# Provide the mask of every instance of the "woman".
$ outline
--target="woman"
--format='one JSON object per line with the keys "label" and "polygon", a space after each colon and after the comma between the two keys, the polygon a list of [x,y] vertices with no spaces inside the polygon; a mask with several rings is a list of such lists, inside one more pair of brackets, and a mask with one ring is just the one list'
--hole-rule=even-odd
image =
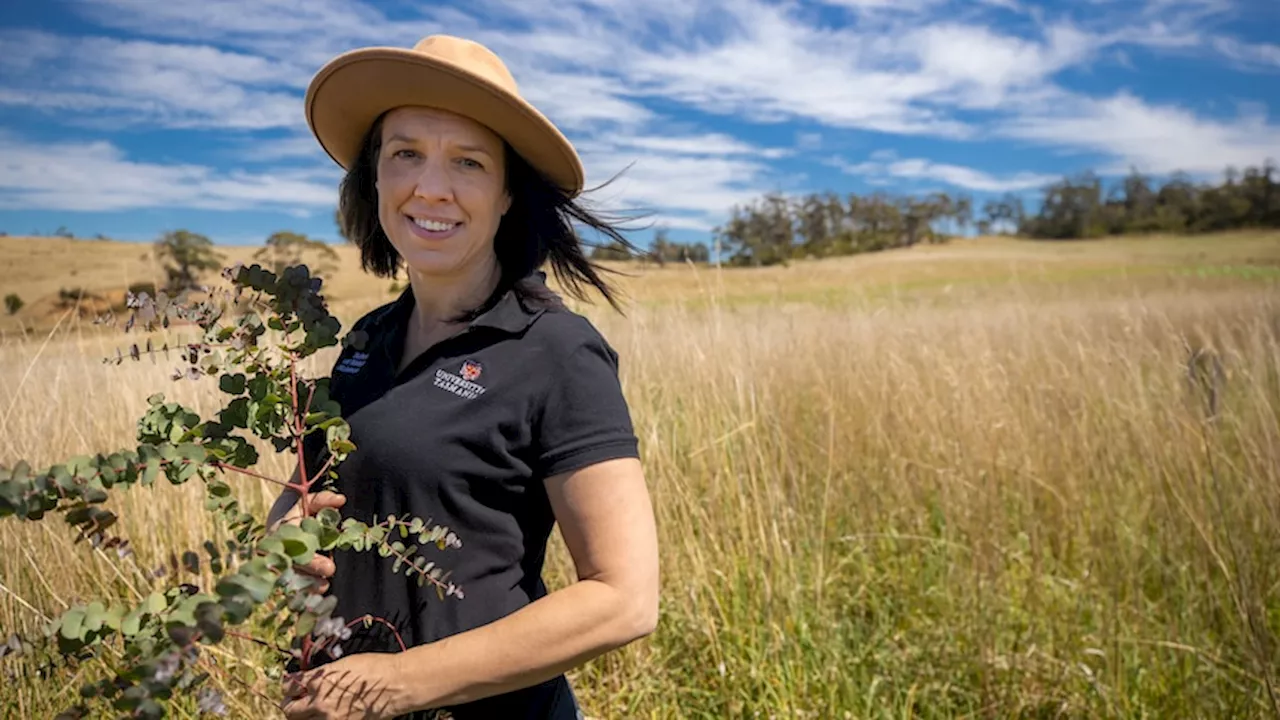
{"label": "woman", "polygon": [[[444,707],[456,718],[581,718],[564,672],[653,631],[658,615],[658,569],[654,521],[629,413],[619,385],[616,353],[588,321],[559,304],[538,268],[548,261],[572,292],[589,283],[614,304],[613,293],[584,255],[569,222],[575,219],[622,240],[617,232],[575,203],[584,178],[578,154],[558,130],[521,97],[502,62],[478,43],[433,35],[410,50],[374,47],[337,56],[316,75],[307,93],[307,119],[320,144],[347,172],[339,195],[343,233],[360,247],[363,268],[383,278],[404,267],[410,284],[398,299],[359,318],[331,373],[331,392],[341,405],[358,449],[339,466],[338,493],[321,493],[311,502],[371,523],[391,515],[421,517],[456,532],[462,547],[430,556],[465,594],[444,599],[373,552],[339,553],[311,564],[338,598],[337,617],[385,617],[398,632],[373,623],[342,643],[342,656],[291,678],[283,707],[288,718],[402,717]],[[557,521],[576,568],[578,581],[549,595],[540,577],[548,534]],[[287,494],[273,507],[270,523],[285,519],[297,496]],[[318,442],[302,458],[309,469],[324,461]]]}

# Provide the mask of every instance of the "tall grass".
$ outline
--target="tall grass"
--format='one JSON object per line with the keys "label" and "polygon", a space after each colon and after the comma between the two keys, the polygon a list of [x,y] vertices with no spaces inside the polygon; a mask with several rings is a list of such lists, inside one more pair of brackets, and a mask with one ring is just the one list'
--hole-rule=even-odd
{"label": "tall grass", "polygon": [[[928,303],[900,299],[772,305],[718,303],[714,276],[703,275],[686,304],[638,305],[625,318],[589,311],[619,351],[660,524],[664,586],[661,628],[651,638],[585,667],[572,678],[590,715],[602,717],[1269,717],[1277,713],[1280,552],[1280,296],[1274,283],[1113,286],[1086,292],[1019,288],[936,296]],[[2,462],[22,456],[39,462],[128,444],[145,397],[157,387],[200,409],[217,400],[212,387],[169,383],[165,366],[101,366],[113,338],[0,347],[0,408],[5,414]],[[0,523],[0,629],[27,629],[84,593],[141,591],[130,563],[149,569],[211,532],[193,488],[161,487],[120,498],[124,528],[136,548],[135,561],[72,546],[51,524]],[[16,681],[0,685],[0,706],[21,717],[46,717],[75,690],[41,682],[19,663]],[[231,693],[233,715],[268,716],[268,702],[221,679]],[[547,571],[552,586],[570,582],[572,567],[557,541]],[[261,512],[275,491],[241,482],[240,493]],[[259,673],[259,689],[274,693],[272,681]]]}

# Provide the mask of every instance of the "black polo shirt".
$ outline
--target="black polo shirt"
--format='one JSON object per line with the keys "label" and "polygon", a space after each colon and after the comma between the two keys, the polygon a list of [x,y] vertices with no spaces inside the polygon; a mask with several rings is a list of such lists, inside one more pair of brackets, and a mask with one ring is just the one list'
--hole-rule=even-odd
{"label": "black polo shirt", "polygon": [[[372,524],[390,514],[415,516],[449,527],[462,542],[461,548],[419,551],[451,574],[448,579],[462,588],[465,597],[440,599],[431,584],[420,588],[413,576],[391,572],[393,560],[371,552],[336,552],[331,592],[339,598],[335,614],[350,620],[370,613],[395,623],[407,647],[430,642],[492,622],[512,613],[547,593],[541,576],[547,539],[555,521],[542,480],[550,476],[613,458],[637,457],[638,443],[618,378],[618,355],[588,320],[560,305],[542,308],[511,291],[460,333],[432,347],[396,375],[414,298],[410,288],[394,301],[361,317],[351,328],[368,336],[362,347],[345,346],[332,368],[330,393],[340,405],[357,449],[338,467],[338,490],[348,497],[341,514]],[[539,686],[449,709],[456,718],[577,718],[576,704],[566,679],[562,676]],[[376,623],[343,643],[345,653],[398,650],[390,631]],[[323,449],[308,451],[309,469],[323,463]],[[540,271],[530,279],[545,289]]]}

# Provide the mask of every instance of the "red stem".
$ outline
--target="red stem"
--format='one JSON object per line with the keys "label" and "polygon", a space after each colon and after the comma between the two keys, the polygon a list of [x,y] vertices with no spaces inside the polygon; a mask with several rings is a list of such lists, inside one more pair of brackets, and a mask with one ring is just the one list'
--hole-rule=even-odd
{"label": "red stem", "polygon": [[260,473],[219,461],[216,461],[210,464],[221,470],[235,472],[269,482],[286,488],[297,489],[293,484],[260,474]]}
{"label": "red stem", "polygon": [[296,373],[297,357],[293,352],[288,354],[290,377],[290,389],[294,419],[294,427],[297,459],[299,470],[299,483],[301,487],[301,495],[302,513],[305,518],[311,515],[310,510],[309,495],[312,479],[307,476],[305,464],[305,451],[303,437],[305,429],[304,424],[305,420],[299,413],[299,400],[297,392],[297,382]]}
{"label": "red stem", "polygon": [[393,634],[402,652],[407,650],[403,640],[394,625],[384,618],[370,615],[365,615],[350,622],[345,626],[352,629],[356,624],[361,623],[367,620],[380,623],[386,626]]}

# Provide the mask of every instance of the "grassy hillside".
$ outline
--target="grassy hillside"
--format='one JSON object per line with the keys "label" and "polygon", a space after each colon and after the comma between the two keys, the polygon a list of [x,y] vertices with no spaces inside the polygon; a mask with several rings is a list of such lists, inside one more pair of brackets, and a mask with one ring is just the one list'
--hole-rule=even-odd
{"label": "grassy hillside", "polygon": [[[631,268],[627,316],[582,306],[618,350],[658,515],[664,579],[662,621],[655,635],[572,674],[591,717],[718,718],[1275,717],[1280,673],[1280,261],[1280,234],[1043,243],[994,238],[765,269]],[[0,464],[26,458],[34,465],[128,445],[147,396],[158,390],[206,414],[220,398],[213,384],[169,381],[166,363],[100,364],[122,338],[73,324],[54,335],[0,341]],[[73,544],[56,522],[0,521],[0,631],[38,629],[42,618],[94,593],[132,600],[147,589],[144,573],[217,531],[200,508],[200,488],[162,484],[111,500],[137,555],[128,560]],[[103,243],[96,263],[75,244],[42,255],[10,238],[0,260],[42,257],[40,268],[17,273],[33,297],[58,291],[60,266],[103,289],[131,281],[126,259],[141,248]],[[110,658],[89,664],[74,684],[50,684],[30,665],[8,659],[0,706],[15,717],[47,717],[70,701],[76,683],[109,671]],[[231,644],[241,660],[218,656],[223,668],[247,667],[253,691],[218,676],[233,717],[273,717],[270,660],[253,646]],[[348,247],[347,265],[334,276],[335,310],[347,321],[386,298],[386,282],[361,278]],[[234,485],[245,506],[264,514],[274,488],[237,479]],[[561,543],[552,546],[547,581],[560,587],[574,576]],[[267,456],[262,470],[283,476],[291,462]],[[311,370],[327,372],[328,353]]]}
{"label": "grassy hillside", "polygon": [[[802,260],[785,267],[728,270],[717,275],[708,267],[610,265],[629,276],[619,279],[633,302],[647,305],[750,302],[840,304],[909,297],[914,301],[939,301],[951,294],[975,291],[997,295],[1022,287],[1106,285],[1117,279],[1146,285],[1174,285],[1187,276],[1221,284],[1280,276],[1280,233],[1243,232],[1207,237],[1145,237],[1084,242],[1035,242],[1005,238],[986,238],[821,261]],[[0,295],[18,294],[27,305],[15,315],[0,314],[0,330],[45,332],[59,324],[91,319],[97,311],[122,304],[126,289],[135,282],[163,283],[164,274],[146,244],[54,238],[0,237]],[[352,245],[339,245],[337,271],[324,276],[326,293],[338,310],[356,311],[390,299],[389,282],[361,272],[358,253]],[[226,263],[252,262],[256,247],[221,247]],[[78,304],[59,301],[63,290],[101,298]]]}

